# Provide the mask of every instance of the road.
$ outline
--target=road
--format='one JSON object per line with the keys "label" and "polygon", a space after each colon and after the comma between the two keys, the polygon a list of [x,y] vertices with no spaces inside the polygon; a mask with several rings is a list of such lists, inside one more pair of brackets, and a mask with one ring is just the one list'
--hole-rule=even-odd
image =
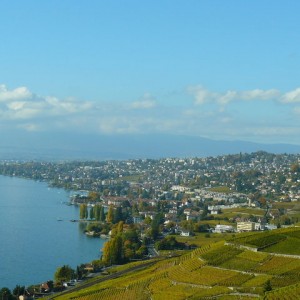
{"label": "road", "polygon": [[74,287],[68,289],[58,294],[54,295],[53,295],[48,299],[53,299],[57,298],[61,296],[64,296],[71,293],[76,292],[94,285],[108,280],[114,279],[125,274],[133,271],[137,271],[150,266],[156,263],[158,261],[156,260],[152,260],[147,263],[129,268],[125,270],[109,275],[102,277],[98,279],[94,279],[94,280],[90,282],[90,281],[83,282]]}

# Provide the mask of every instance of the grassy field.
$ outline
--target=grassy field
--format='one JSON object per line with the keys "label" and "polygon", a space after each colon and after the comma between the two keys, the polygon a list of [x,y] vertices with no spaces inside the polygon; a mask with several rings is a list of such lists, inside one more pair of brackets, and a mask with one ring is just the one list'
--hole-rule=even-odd
{"label": "grassy field", "polygon": [[185,237],[183,236],[175,236],[177,241],[187,243],[190,245],[194,244],[195,245],[198,247],[204,246],[208,244],[210,244],[224,240],[226,237],[231,236],[233,235],[231,234],[225,234],[227,233],[222,234],[218,234],[210,233],[211,234],[203,233],[196,233],[196,235],[194,236]]}
{"label": "grassy field", "polygon": [[218,187],[214,187],[209,189],[209,191],[213,192],[222,193],[232,193],[232,192],[229,187],[224,186],[220,186]]}
{"label": "grassy field", "polygon": [[300,210],[300,204],[297,200],[297,202],[273,202],[272,204],[272,208],[276,208],[277,209],[281,208],[295,210]]}
{"label": "grassy field", "polygon": [[[198,243],[199,247],[191,251],[177,252],[175,257],[165,257],[143,269],[132,271],[136,267],[144,263],[138,262],[111,269],[110,273],[117,274],[127,269],[127,273],[113,279],[98,283],[75,292],[59,296],[55,299],[105,300],[110,299],[116,300],[147,299],[159,300],[172,299],[267,299],[296,299],[300,291],[300,257],[286,256],[271,253],[250,251],[239,246],[250,242],[258,244],[269,243],[270,239],[277,242],[269,248],[274,250],[275,245],[283,251],[290,253],[292,245],[300,239],[300,228],[287,228],[265,233],[255,233],[232,236],[228,235],[231,244],[227,244],[221,235],[208,238],[201,234],[194,237],[178,237],[180,241],[187,240],[192,243]],[[273,291],[264,292],[264,287],[268,281]],[[293,298],[284,298],[288,294],[296,297]],[[95,283],[98,278],[94,278]]]}
{"label": "grassy field", "polygon": [[247,207],[243,208],[236,208],[226,209],[222,210],[222,214],[219,216],[225,217],[223,218],[227,217],[229,219],[233,218],[237,216],[244,217],[255,216],[260,217],[264,216],[265,212],[265,210],[257,208],[250,208]]}
{"label": "grassy field", "polygon": [[143,180],[143,175],[137,174],[139,175],[130,175],[121,177],[116,180],[118,181],[123,181],[138,182],[142,180]]}

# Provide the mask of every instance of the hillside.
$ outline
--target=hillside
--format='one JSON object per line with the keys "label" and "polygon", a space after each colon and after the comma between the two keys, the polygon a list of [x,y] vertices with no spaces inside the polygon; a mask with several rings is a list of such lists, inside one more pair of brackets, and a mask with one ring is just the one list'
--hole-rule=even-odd
{"label": "hillside", "polygon": [[[113,279],[106,280],[104,275],[93,279],[95,284],[75,292],[59,296],[55,299],[79,299],[84,300],[101,299],[123,299],[152,299],[156,300],[165,299],[270,299],[296,299],[300,293],[300,250],[298,246],[300,241],[300,228],[295,227],[284,229],[280,229],[269,232],[231,235],[223,235],[224,240],[215,242],[212,235],[210,244],[206,244],[194,250],[175,257],[169,257],[170,252],[165,258],[153,262],[153,264],[144,262],[137,262],[110,270],[111,274],[116,272]],[[263,251],[254,251],[258,245],[263,245]],[[271,287],[272,291],[266,292],[267,287]],[[117,277],[120,270],[124,273]],[[104,280],[97,284],[97,280]],[[140,268],[146,263],[145,268]],[[278,249],[280,253],[274,252]],[[137,265],[141,267],[136,269]]]}

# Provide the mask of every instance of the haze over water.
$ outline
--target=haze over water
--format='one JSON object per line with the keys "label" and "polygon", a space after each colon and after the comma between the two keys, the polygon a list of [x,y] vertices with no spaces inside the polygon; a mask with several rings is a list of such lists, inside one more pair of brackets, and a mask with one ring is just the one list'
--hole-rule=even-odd
{"label": "haze over water", "polygon": [[[80,223],[73,223],[68,220],[79,218],[79,211],[78,207],[65,205],[63,202],[68,201],[69,194],[62,189],[48,188],[47,184],[24,179],[0,176],[0,288],[5,287],[14,288],[16,284],[27,286],[33,284],[40,283],[47,280],[52,280],[57,267],[67,264],[74,268],[81,263],[89,262],[99,257],[100,250],[103,246],[104,241],[100,239],[87,237],[82,231]],[[63,219],[60,223],[57,219]]]}

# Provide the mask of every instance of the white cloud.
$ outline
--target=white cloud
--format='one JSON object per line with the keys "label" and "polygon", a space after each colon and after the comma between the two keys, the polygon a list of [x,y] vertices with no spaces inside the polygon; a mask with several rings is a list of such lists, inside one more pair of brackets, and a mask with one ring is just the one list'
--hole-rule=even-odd
{"label": "white cloud", "polygon": [[[193,96],[195,105],[190,104],[183,98],[181,103],[172,104],[166,102],[162,105],[157,105],[156,99],[150,94],[146,94],[134,102],[119,103],[78,101],[72,98],[63,99],[53,96],[43,96],[34,94],[24,87],[8,90],[4,85],[0,85],[0,127],[21,128],[27,131],[55,131],[68,130],[82,132],[93,132],[109,134],[142,133],[166,133],[204,136],[216,139],[229,139],[268,140],[281,138],[287,140],[289,136],[293,139],[300,130],[299,122],[300,108],[297,97],[300,97],[300,88],[284,94],[274,89],[265,90],[259,89],[240,91],[234,89],[219,93],[205,89],[201,86],[192,86],[187,89],[188,93]],[[290,107],[282,108],[282,103],[289,103],[292,107],[294,114],[290,114]],[[247,105],[235,105],[239,101],[248,101]]]}
{"label": "white cloud", "polygon": [[131,104],[131,108],[136,109],[150,109],[155,107],[156,105],[155,101],[149,100],[145,100],[143,101],[138,101],[134,102]]}
{"label": "white cloud", "polygon": [[286,93],[283,95],[282,96],[280,100],[283,103],[299,103],[300,101],[300,88],[298,88],[294,90]]}
{"label": "white cloud", "polygon": [[191,86],[187,88],[188,93],[193,95],[195,100],[193,101],[197,105],[201,105],[207,103],[216,103],[222,105],[226,105],[233,101],[245,100],[243,101],[260,100],[266,100],[275,99],[280,96],[280,92],[275,89],[266,90],[256,89],[252,90],[242,91],[229,90],[223,93],[219,93],[210,91],[198,85],[199,86]]}
{"label": "white cloud", "polygon": [[196,85],[198,86],[191,86],[187,88],[188,93],[194,96],[195,100],[195,104],[200,105],[212,101],[216,99],[217,95],[216,93],[213,93],[204,88],[200,85]]}
{"label": "white cloud", "polygon": [[11,102],[7,104],[7,107],[12,110],[19,110],[23,108],[25,106],[26,102],[24,101],[13,101],[15,102]]}
{"label": "white cloud", "polygon": [[156,102],[154,98],[150,94],[146,93],[142,98],[137,101],[131,103],[130,107],[133,109],[150,109],[155,107],[156,106]]}
{"label": "white cloud", "polygon": [[258,89],[254,89],[254,90],[245,91],[238,93],[236,99],[240,98],[243,100],[266,100],[275,99],[280,96],[280,92],[279,91],[275,89],[265,90]]}
{"label": "white cloud", "polygon": [[145,120],[144,120],[137,118],[132,118],[116,116],[113,116],[105,118],[100,118],[98,121],[98,129],[100,133],[111,134],[139,133],[143,127]]}
{"label": "white cloud", "polygon": [[36,118],[50,118],[54,116],[66,116],[73,115],[77,113],[81,113],[93,109],[93,105],[91,102],[77,101],[73,99],[59,99],[55,97],[42,96],[38,96],[32,93],[25,87],[20,87],[12,90],[8,90],[5,85],[0,85],[0,107],[1,117],[7,120],[27,119]]}
{"label": "white cloud", "polygon": [[36,125],[38,124],[29,123],[25,123],[27,124],[22,124],[17,127],[27,130],[25,131],[35,132],[40,130],[41,129],[40,126]]}
{"label": "white cloud", "polygon": [[55,97],[45,97],[45,106],[50,110],[51,114],[75,114],[73,113],[83,112],[93,108],[93,104],[89,102],[79,102],[72,99],[69,99],[61,100]]}
{"label": "white cloud", "polygon": [[19,87],[13,90],[8,90],[4,84],[0,85],[0,102],[9,101],[13,100],[26,99],[32,97],[32,93],[25,87]]}

